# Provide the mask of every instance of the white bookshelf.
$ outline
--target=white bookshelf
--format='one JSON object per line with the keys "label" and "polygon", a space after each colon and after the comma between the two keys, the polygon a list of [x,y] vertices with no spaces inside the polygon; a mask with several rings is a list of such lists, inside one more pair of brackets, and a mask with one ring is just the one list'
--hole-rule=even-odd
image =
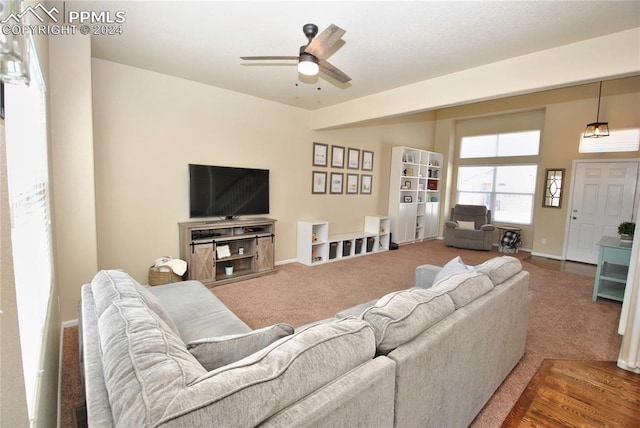
{"label": "white bookshelf", "polygon": [[441,195],[441,183],[443,158],[442,154],[409,147],[398,146],[393,148],[390,175],[388,214],[391,221],[393,240],[397,243],[409,243],[437,237],[438,233]]}
{"label": "white bookshelf", "polygon": [[358,232],[330,235],[328,222],[320,220],[297,220],[297,262],[310,266],[323,263],[341,260],[348,258],[371,254],[389,250],[391,226],[389,216],[365,216],[363,230]]}

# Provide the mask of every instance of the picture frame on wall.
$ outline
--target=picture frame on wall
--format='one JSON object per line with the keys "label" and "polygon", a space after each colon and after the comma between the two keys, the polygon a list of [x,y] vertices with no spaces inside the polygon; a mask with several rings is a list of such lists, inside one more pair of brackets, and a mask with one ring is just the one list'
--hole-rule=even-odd
{"label": "picture frame on wall", "polygon": [[349,148],[348,151],[348,161],[347,168],[350,169],[359,169],[360,159],[360,151],[359,149]]}
{"label": "picture frame on wall", "polygon": [[326,185],[327,173],[320,171],[312,171],[312,194],[326,194]]}
{"label": "picture frame on wall", "polygon": [[372,192],[372,180],[373,176],[371,175],[367,175],[363,174],[362,176],[361,174],[361,188],[360,193],[363,194],[371,194]]}
{"label": "picture frame on wall", "polygon": [[346,193],[349,194],[357,194],[358,192],[359,179],[359,175],[357,174],[347,174],[346,189]]}
{"label": "picture frame on wall", "polygon": [[331,167],[336,168],[344,168],[345,147],[332,145],[331,158]]}
{"label": "picture frame on wall", "polygon": [[343,182],[344,174],[342,173],[336,173],[332,172],[330,178],[330,193],[333,194],[342,194],[343,192]]}
{"label": "picture frame on wall", "polygon": [[313,142],[313,166],[318,166],[325,167],[329,164],[327,162],[328,154],[328,145],[326,144],[319,143]]}
{"label": "picture frame on wall", "polygon": [[373,159],[374,153],[371,151],[367,151],[363,150],[362,153],[362,170],[367,171],[372,171],[373,169]]}

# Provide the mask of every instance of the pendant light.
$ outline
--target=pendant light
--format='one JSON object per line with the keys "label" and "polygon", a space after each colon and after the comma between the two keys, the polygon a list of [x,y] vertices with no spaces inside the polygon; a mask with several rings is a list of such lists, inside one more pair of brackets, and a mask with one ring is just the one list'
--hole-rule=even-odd
{"label": "pendant light", "polygon": [[609,136],[608,122],[599,122],[599,113],[601,97],[602,85],[602,81],[600,81],[599,93],[598,100],[598,106],[597,113],[596,122],[591,123],[587,124],[584,134],[584,138],[597,138]]}

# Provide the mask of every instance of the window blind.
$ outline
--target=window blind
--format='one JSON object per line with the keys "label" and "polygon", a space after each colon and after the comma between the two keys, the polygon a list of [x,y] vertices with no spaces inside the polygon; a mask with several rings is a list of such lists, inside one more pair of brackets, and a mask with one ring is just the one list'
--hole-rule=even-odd
{"label": "window blind", "polygon": [[12,248],[23,366],[29,416],[33,421],[35,399],[37,392],[47,313],[53,278],[51,230],[50,215],[48,157],[45,87],[33,48],[30,60],[32,81],[29,86],[14,84],[5,86],[5,115],[7,174],[11,220]]}

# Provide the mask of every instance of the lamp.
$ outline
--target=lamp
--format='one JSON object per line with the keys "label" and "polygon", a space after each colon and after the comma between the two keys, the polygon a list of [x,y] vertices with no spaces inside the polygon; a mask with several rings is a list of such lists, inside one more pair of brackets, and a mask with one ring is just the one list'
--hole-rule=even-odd
{"label": "lamp", "polygon": [[298,72],[304,75],[313,76],[317,75],[319,71],[318,60],[315,56],[307,53],[302,53],[299,58],[299,63],[297,67]]}
{"label": "lamp", "polygon": [[609,136],[608,122],[599,122],[599,112],[600,106],[602,85],[602,81],[600,81],[599,93],[598,100],[598,106],[597,113],[596,122],[591,123],[587,124],[584,134],[584,138],[597,138]]}

